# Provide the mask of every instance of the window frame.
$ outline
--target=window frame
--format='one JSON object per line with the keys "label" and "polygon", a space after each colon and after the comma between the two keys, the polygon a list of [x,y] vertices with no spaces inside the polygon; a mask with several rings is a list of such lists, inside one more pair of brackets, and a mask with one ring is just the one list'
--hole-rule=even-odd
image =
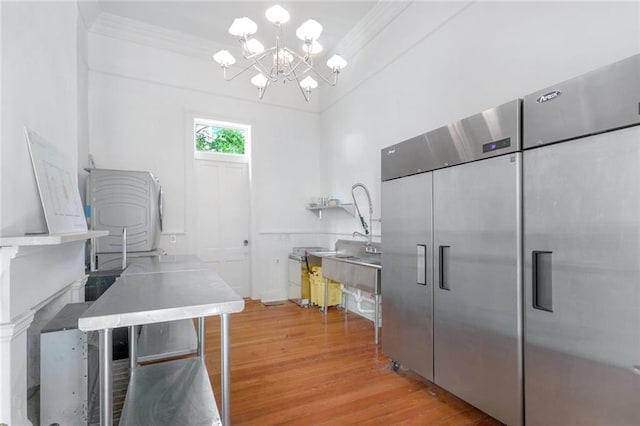
{"label": "window frame", "polygon": [[[197,116],[192,119],[191,136],[191,142],[193,151],[194,159],[201,160],[235,162],[248,163],[250,158],[251,136],[251,125],[203,118]],[[211,127],[223,128],[243,131],[245,136],[244,147],[244,154],[239,154],[201,151],[197,150],[196,145],[195,133],[196,125],[205,125]]]}

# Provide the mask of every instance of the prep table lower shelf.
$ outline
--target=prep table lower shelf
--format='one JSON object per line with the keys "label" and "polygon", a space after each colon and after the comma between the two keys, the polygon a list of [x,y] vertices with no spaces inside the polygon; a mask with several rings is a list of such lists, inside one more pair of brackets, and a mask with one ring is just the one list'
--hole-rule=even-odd
{"label": "prep table lower shelf", "polygon": [[212,389],[204,362],[201,358],[197,357],[138,367],[133,371],[120,421],[120,426],[175,425],[187,424],[200,425],[222,425],[221,419],[215,401]]}

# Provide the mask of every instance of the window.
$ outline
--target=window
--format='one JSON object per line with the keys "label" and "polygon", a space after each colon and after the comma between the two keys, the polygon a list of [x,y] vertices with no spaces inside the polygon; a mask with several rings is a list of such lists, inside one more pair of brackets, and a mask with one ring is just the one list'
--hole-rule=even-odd
{"label": "window", "polygon": [[248,154],[250,138],[250,126],[241,124],[209,120],[206,119],[194,118],[194,155],[196,159],[206,159],[228,161],[239,161],[246,162],[248,158]]}

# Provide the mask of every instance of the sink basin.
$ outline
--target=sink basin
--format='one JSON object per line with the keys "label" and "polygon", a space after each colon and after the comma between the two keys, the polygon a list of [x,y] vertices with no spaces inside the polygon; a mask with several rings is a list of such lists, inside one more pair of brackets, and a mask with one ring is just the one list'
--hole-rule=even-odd
{"label": "sink basin", "polygon": [[366,258],[359,258],[359,260],[361,263],[365,263],[378,266],[381,266],[381,261],[380,259]]}
{"label": "sink basin", "polygon": [[381,262],[379,258],[365,258],[356,256],[346,255],[337,255],[333,257],[339,261],[345,261],[360,264],[366,266],[377,267],[381,267]]}
{"label": "sink basin", "polygon": [[349,255],[338,255],[322,257],[322,264],[324,278],[325,277],[341,283],[346,286],[353,287],[375,294],[380,294],[381,272],[381,263],[379,258],[369,257],[361,257]]}

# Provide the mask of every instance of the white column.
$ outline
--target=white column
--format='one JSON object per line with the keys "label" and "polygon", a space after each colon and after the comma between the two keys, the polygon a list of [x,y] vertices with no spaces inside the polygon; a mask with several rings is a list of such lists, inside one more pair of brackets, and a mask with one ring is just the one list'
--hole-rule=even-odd
{"label": "white column", "polygon": [[34,317],[34,311],[27,311],[10,322],[0,324],[0,423],[11,425],[30,425],[27,416],[27,336],[26,332]]}
{"label": "white column", "polygon": [[[72,276],[74,270],[61,262],[60,258],[80,258],[83,248],[64,244],[51,249],[35,248],[20,248],[16,246],[0,247],[0,424],[17,425],[30,425],[27,416],[27,392],[29,355],[27,349],[28,345],[27,330],[34,322],[35,313],[54,299],[62,297],[61,303],[84,301],[84,287],[86,275],[70,284],[59,286],[58,281],[67,279],[66,274]],[[23,256],[33,256],[32,267],[23,265],[16,268],[16,263]],[[39,294],[30,295],[25,302],[25,289],[34,289],[33,283],[39,283]],[[51,255],[52,250],[60,254],[59,259]],[[44,278],[52,276],[52,283],[48,283]],[[39,343],[31,349],[39,352]],[[30,354],[38,360],[39,355]],[[69,268],[72,272],[67,273]]]}
{"label": "white column", "polygon": [[70,285],[69,292],[69,302],[72,303],[85,302],[85,286],[87,282],[89,276],[85,275],[84,277],[74,282]]}

